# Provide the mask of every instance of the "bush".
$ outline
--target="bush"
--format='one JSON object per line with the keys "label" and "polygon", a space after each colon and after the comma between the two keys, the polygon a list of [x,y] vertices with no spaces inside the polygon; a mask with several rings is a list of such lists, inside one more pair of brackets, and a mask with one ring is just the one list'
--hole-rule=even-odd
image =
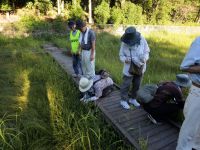
{"label": "bush", "polygon": [[53,7],[52,2],[49,0],[35,0],[34,5],[34,6],[37,11],[38,9],[41,14],[45,14],[46,16],[47,11],[51,10]]}
{"label": "bush", "polygon": [[108,3],[104,1],[102,1],[102,3],[96,7],[94,12],[95,16],[95,19],[98,24],[106,24],[108,20],[110,17],[110,8]]}
{"label": "bush", "polygon": [[3,3],[0,8],[0,10],[5,11],[10,11],[11,9],[11,7],[7,4],[5,4]]}
{"label": "bush", "polygon": [[72,0],[72,4],[68,6],[69,10],[69,18],[77,20],[78,19],[86,19],[84,17],[86,16],[84,15],[85,13],[80,5],[80,2],[75,0]]}
{"label": "bush", "polygon": [[119,7],[113,7],[111,10],[111,22],[116,26],[117,26],[123,22],[123,18],[124,18],[122,11]]}
{"label": "bush", "polygon": [[122,7],[122,11],[124,15],[123,22],[125,24],[141,24],[143,19],[142,12],[142,8],[140,6],[136,6],[136,5],[130,2],[125,2],[123,6]]}

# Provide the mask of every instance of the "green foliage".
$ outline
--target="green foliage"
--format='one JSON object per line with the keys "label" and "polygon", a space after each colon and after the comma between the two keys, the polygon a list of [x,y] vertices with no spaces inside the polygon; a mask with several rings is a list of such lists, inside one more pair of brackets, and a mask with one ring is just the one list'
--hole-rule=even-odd
{"label": "green foliage", "polygon": [[122,12],[124,16],[123,21],[124,24],[138,24],[142,23],[143,18],[142,13],[142,9],[141,7],[136,5],[133,3],[129,2],[125,2],[123,6],[122,7]]}
{"label": "green foliage", "polygon": [[114,6],[111,10],[111,22],[115,25],[117,26],[123,22],[123,17],[124,17],[121,9],[120,8],[115,6],[115,8]]}
{"label": "green foliage", "polygon": [[8,4],[2,4],[0,8],[0,10],[5,11],[10,11],[11,10],[11,6]]}
{"label": "green foliage", "polygon": [[[3,149],[18,149],[22,150],[33,149],[46,149],[50,150],[59,149],[115,149],[116,147],[120,149],[131,149],[131,147],[125,145],[116,132],[113,131],[112,127],[103,120],[100,111],[92,104],[84,105],[79,100],[79,93],[77,88],[74,84],[71,79],[52,58],[45,54],[43,49],[40,48],[44,42],[53,42],[62,43],[66,42],[66,37],[52,35],[48,35],[44,38],[39,36],[34,38],[31,35],[26,38],[22,36],[18,37],[13,36],[12,38],[0,34],[0,66],[1,64],[0,73],[0,111],[0,147]],[[30,23],[27,19],[28,25],[23,22],[24,26],[23,28],[27,27],[35,29],[35,23]],[[10,114],[17,114],[7,121],[3,117],[6,112]],[[45,23],[37,21],[39,26]],[[43,29],[43,31],[49,31],[48,27]],[[59,40],[63,40],[63,42],[59,42]],[[63,21],[58,19],[59,22]],[[51,28],[53,25],[49,25]]]}
{"label": "green foliage", "polygon": [[157,5],[157,6],[153,12],[153,13],[150,19],[150,23],[153,24],[168,24],[170,21],[170,13],[172,10],[172,4],[169,2],[164,1],[166,0],[162,0],[158,2]]}
{"label": "green foliage", "polygon": [[68,6],[70,7],[68,7],[69,9],[69,18],[76,19],[74,20],[79,19],[84,19],[85,17],[85,13],[80,5],[80,1],[76,0],[72,0],[72,4]]}
{"label": "green foliage", "polygon": [[35,0],[34,2],[34,6],[37,11],[38,9],[40,13],[45,14],[47,13],[47,11],[53,8],[52,1],[50,0]]}
{"label": "green foliage", "polygon": [[94,11],[95,17],[95,19],[98,24],[103,24],[103,25],[107,23],[107,22],[110,17],[110,10],[109,3],[107,3],[107,2],[103,0],[100,5],[97,6]]}

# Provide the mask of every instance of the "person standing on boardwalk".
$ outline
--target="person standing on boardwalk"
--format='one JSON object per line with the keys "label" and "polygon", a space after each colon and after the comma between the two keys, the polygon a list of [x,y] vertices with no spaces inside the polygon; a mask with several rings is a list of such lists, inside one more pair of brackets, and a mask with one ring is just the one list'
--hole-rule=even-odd
{"label": "person standing on boardwalk", "polygon": [[[146,63],[149,58],[149,54],[150,50],[148,46],[147,41],[142,37],[140,33],[136,31],[135,27],[128,27],[125,31],[125,32],[121,38],[121,46],[119,54],[120,59],[123,64],[124,62],[123,73],[123,80],[120,91],[121,99],[120,103],[125,109],[129,109],[130,107],[128,103],[132,104],[137,107],[141,105],[137,102],[136,98],[136,94],[140,86],[144,72],[146,71]],[[131,85],[132,82],[132,86],[130,98],[129,100],[128,93],[129,89]],[[133,69],[132,65],[133,66],[135,67]]]}
{"label": "person standing on boardwalk", "polygon": [[179,134],[178,143],[176,150],[199,150],[200,148],[200,119],[199,121],[200,113],[200,37],[197,37],[193,42],[181,65],[181,70],[189,73],[189,76],[192,81],[192,86],[191,86],[189,94],[187,98],[184,107],[184,111],[183,109],[185,119],[183,123]]}
{"label": "person standing on boardwalk", "polygon": [[68,25],[70,29],[70,36],[69,38],[71,43],[71,47],[72,61],[74,72],[75,74],[72,75],[75,77],[79,77],[83,74],[82,72],[81,61],[80,56],[79,43],[80,31],[76,29],[76,23],[74,21],[70,21],[69,20]]}
{"label": "person standing on boardwalk", "polygon": [[81,56],[82,64],[83,76],[87,77],[89,79],[93,79],[95,76],[95,45],[96,37],[94,31],[87,27],[85,22],[81,20],[78,20],[76,23],[77,27],[81,32],[79,40],[82,52],[81,51],[82,58]]}

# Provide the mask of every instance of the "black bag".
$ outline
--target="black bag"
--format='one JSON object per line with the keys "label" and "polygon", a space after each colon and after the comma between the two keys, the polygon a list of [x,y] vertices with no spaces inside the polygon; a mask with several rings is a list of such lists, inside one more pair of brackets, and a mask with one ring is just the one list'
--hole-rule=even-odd
{"label": "black bag", "polygon": [[101,97],[105,97],[111,93],[114,89],[113,85],[111,85],[107,87],[103,90],[102,95]]}
{"label": "black bag", "polygon": [[130,65],[129,70],[128,69],[129,74],[133,75],[137,75],[141,76],[143,74],[142,70],[143,72],[143,68],[144,66],[143,65],[140,67],[137,66],[132,60],[131,48],[130,50],[129,48],[130,52],[131,61]]}
{"label": "black bag", "polygon": [[142,70],[143,72],[143,66],[139,67],[137,65],[136,66],[132,60],[131,61],[130,67],[128,72],[130,73],[128,74],[135,75],[142,75],[143,74]]}

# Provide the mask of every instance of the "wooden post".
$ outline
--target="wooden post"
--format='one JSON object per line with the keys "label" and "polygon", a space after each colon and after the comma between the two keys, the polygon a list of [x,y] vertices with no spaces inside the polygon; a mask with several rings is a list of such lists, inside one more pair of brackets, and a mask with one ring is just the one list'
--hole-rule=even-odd
{"label": "wooden post", "polygon": [[58,14],[59,16],[61,14],[61,10],[60,6],[61,4],[60,0],[57,0],[57,4]]}
{"label": "wooden post", "polygon": [[92,16],[92,2],[93,1],[89,0],[89,23],[92,24],[93,23]]}
{"label": "wooden post", "polygon": [[6,19],[9,20],[10,18],[10,16],[9,11],[6,11]]}

